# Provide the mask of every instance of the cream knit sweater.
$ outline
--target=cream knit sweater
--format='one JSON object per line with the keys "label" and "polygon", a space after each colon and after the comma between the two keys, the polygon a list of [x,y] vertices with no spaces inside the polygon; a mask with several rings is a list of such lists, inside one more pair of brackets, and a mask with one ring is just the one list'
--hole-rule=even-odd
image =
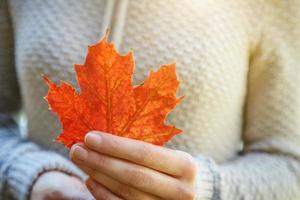
{"label": "cream knit sweater", "polygon": [[1,199],[26,199],[33,181],[39,173],[46,170],[57,169],[80,176],[80,171],[70,162],[55,152],[63,152],[62,147],[52,141],[60,130],[59,124],[54,114],[50,112],[42,98],[46,94],[47,88],[40,77],[42,73],[57,81],[64,79],[76,85],[73,63],[83,63],[88,45],[97,42],[108,27],[111,31],[111,39],[123,53],[134,49],[136,62],[135,83],[140,83],[152,69],[162,64],[176,62],[178,75],[181,80],[181,88],[179,93],[185,95],[185,99],[167,119],[185,132],[173,139],[167,146],[183,150],[193,155],[199,164],[197,183],[197,199],[218,200],[293,200],[300,199],[300,31],[300,0],[294,0],[147,0],[83,0],[79,1],[65,0],[0,0],[0,112],[5,113],[17,110],[19,106],[18,85],[22,102],[28,121],[27,140],[21,139],[8,114],[0,114],[0,181]]}

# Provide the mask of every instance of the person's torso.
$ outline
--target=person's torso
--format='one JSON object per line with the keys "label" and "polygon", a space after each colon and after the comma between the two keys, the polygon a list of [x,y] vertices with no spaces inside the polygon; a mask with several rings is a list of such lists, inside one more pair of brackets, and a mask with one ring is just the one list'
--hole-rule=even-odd
{"label": "person's torso", "polygon": [[[175,62],[177,66],[177,74],[181,82],[180,89],[177,95],[185,95],[184,101],[168,116],[167,122],[173,124],[182,129],[183,133],[175,137],[169,142],[168,146],[189,152],[194,155],[199,153],[213,157],[218,161],[225,160],[237,154],[241,147],[240,139],[243,126],[243,112],[248,64],[248,57],[246,36],[245,30],[239,30],[241,20],[231,20],[237,16],[225,2],[217,4],[213,1],[206,0],[200,1],[196,0],[174,1],[170,0],[160,1],[133,0],[125,1],[84,0],[75,2],[70,0],[43,1],[33,0],[28,1],[12,0],[10,4],[15,32],[16,48],[16,63],[22,92],[23,104],[28,120],[28,138],[48,148],[55,148],[59,146],[52,141],[60,132],[60,125],[56,116],[48,110],[47,104],[43,98],[47,92],[47,86],[43,82],[40,74],[47,74],[53,81],[66,80],[76,86],[76,80],[73,67],[73,63],[83,63],[86,54],[87,46],[96,42],[102,37],[108,26],[111,32],[111,40],[116,42],[119,50],[123,53],[133,50],[136,63],[134,75],[134,84],[141,83],[152,69],[157,69],[160,65]],[[228,34],[227,28],[235,29],[234,33]],[[224,37],[226,42],[219,44],[220,37]],[[215,61],[212,57],[218,57]]]}

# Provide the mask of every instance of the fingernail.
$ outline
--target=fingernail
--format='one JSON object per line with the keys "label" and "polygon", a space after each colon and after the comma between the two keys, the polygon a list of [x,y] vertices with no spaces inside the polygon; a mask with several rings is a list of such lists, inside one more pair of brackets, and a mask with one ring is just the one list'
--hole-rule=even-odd
{"label": "fingernail", "polygon": [[87,159],[88,155],[87,149],[86,151],[83,147],[82,147],[78,145],[76,145],[72,151],[73,151],[72,156],[74,159],[83,161]]}
{"label": "fingernail", "polygon": [[87,134],[85,138],[85,143],[89,146],[93,148],[96,148],[100,146],[102,141],[102,138],[100,134],[99,133],[91,132]]}

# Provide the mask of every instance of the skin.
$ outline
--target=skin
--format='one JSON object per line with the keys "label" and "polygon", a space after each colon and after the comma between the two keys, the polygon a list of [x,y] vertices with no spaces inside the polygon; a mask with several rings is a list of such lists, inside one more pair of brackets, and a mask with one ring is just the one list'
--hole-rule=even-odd
{"label": "skin", "polygon": [[33,200],[93,200],[95,199],[88,190],[84,182],[79,179],[78,178],[59,171],[50,171],[41,175],[37,180],[33,186],[30,199]]}
{"label": "skin", "polygon": [[70,153],[70,157],[74,163],[90,176],[86,183],[93,196],[97,199],[112,199],[110,200],[128,199],[133,200],[137,199],[152,200],[162,199],[183,200],[190,200],[195,198],[195,193],[194,188],[197,171],[197,167],[193,157],[184,152],[170,149],[127,138],[120,137],[105,133],[93,131],[86,135],[84,144],[76,144],[72,146]]}

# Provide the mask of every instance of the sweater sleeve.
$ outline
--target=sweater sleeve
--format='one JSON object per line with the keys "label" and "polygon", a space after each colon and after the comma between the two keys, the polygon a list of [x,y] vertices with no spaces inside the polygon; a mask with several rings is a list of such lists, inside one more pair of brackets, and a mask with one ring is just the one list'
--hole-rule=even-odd
{"label": "sweater sleeve", "polygon": [[[232,159],[217,164],[211,159],[196,158],[199,164],[199,174],[204,173],[198,177],[197,191],[199,199],[228,200],[242,199],[249,200],[265,199],[272,200],[289,200],[300,199],[300,88],[299,90],[300,81],[299,54],[300,44],[281,36],[289,34],[289,38],[297,38],[300,32],[293,26],[288,26],[287,19],[293,19],[293,15],[284,10],[285,7],[273,8],[279,4],[273,5],[265,11],[266,19],[265,19],[264,31],[261,36],[261,40],[254,50],[254,54],[251,60],[248,73],[246,103],[244,107],[244,125],[242,133],[242,138],[244,145],[243,151]],[[276,17],[284,15],[288,18]]]}
{"label": "sweater sleeve", "polygon": [[241,199],[254,200],[258,199],[279,200],[283,199],[290,200],[298,199],[300,196],[300,189],[299,185],[300,175],[300,161],[294,157],[283,154],[254,151],[246,154],[226,163],[218,165],[211,160],[211,159],[199,157],[196,158],[199,166],[199,170],[196,185],[196,192],[197,200],[230,200]]}
{"label": "sweater sleeve", "polygon": [[21,138],[18,132],[18,129],[13,120],[9,115],[1,114],[0,117],[0,145],[2,150],[0,153],[0,183],[1,199],[17,199],[19,200],[28,199],[30,195],[30,190],[34,182],[39,175],[44,172],[54,170],[58,170],[78,177],[83,179],[84,177],[83,173],[68,160],[62,156],[54,152],[43,150],[36,145],[26,140]]}
{"label": "sweater sleeve", "polygon": [[82,172],[69,161],[57,153],[43,150],[37,145],[29,141],[24,139],[20,136],[17,124],[13,120],[11,113],[19,109],[20,101],[18,86],[14,68],[13,53],[13,40],[11,27],[9,21],[9,16],[7,10],[7,1],[0,1],[0,145],[1,149],[0,154],[0,199],[4,200],[9,199],[17,199],[19,200],[28,199],[31,187],[38,176],[42,173],[49,170],[58,170],[83,178]]}

